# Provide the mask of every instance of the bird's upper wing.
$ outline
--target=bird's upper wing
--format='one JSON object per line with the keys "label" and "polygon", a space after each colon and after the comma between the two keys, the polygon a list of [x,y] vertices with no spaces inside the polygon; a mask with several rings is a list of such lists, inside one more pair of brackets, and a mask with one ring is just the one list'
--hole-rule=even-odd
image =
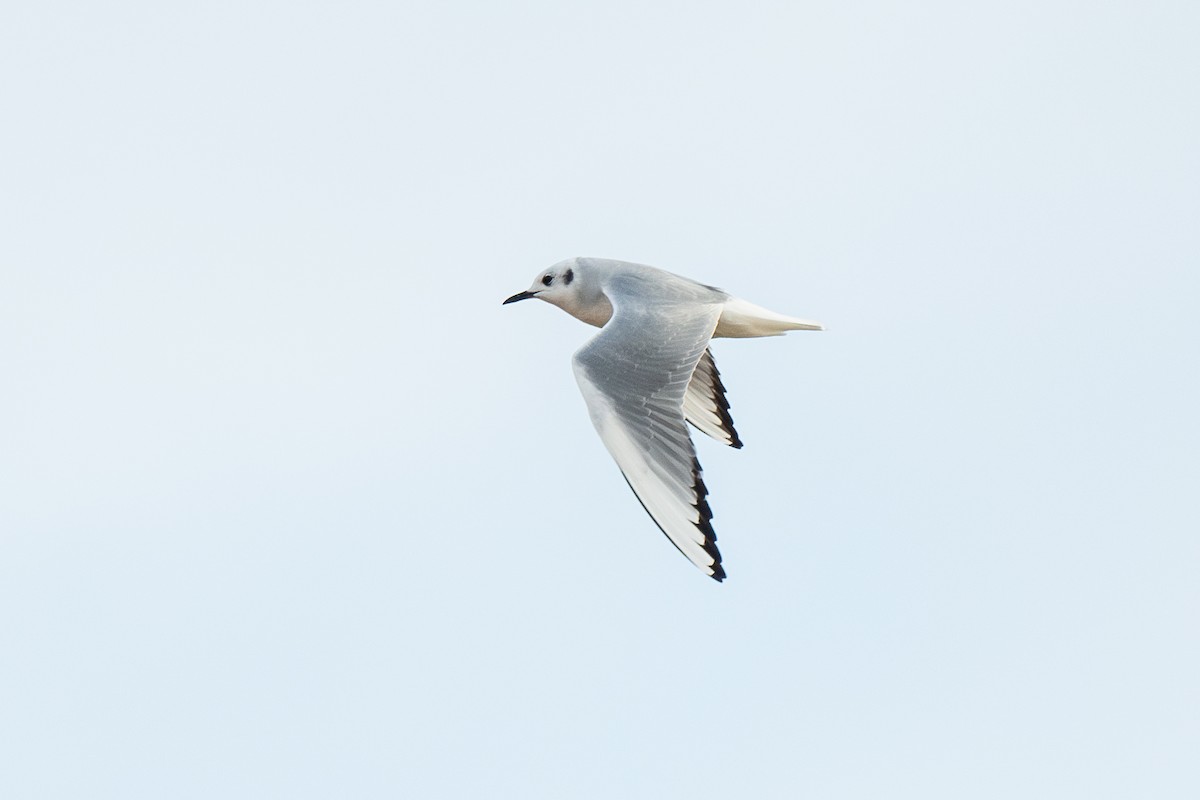
{"label": "bird's upper wing", "polygon": [[641,503],[670,541],[697,566],[718,581],[725,577],[706,499],[707,491],[684,418],[684,396],[721,313],[721,304],[706,296],[678,295],[646,284],[635,277],[616,276],[604,287],[615,312],[601,332],[573,356],[574,371],[597,431]]}
{"label": "bird's upper wing", "polygon": [[706,348],[690,380],[684,399],[683,409],[686,420],[707,435],[734,448],[741,448],[743,444],[736,431],[730,413],[730,407],[725,395],[725,389],[710,350]]}

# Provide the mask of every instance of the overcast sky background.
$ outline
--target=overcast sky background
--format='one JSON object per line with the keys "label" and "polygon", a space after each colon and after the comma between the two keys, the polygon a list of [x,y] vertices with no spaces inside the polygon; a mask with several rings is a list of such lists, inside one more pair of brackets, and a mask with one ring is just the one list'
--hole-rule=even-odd
{"label": "overcast sky background", "polygon": [[[1200,299],[1200,12],[1194,2],[1008,2],[997,3],[132,3],[6,3],[0,13],[0,793],[7,798],[763,797],[768,798],[1194,798],[1200,795],[1200,446],[1197,311]],[[686,562],[646,518],[593,431],[568,360],[593,331],[546,304],[499,305],[547,265],[575,254],[631,259],[695,277],[782,312],[824,321],[827,332],[715,344],[745,450],[697,440],[729,579],[719,586]]]}

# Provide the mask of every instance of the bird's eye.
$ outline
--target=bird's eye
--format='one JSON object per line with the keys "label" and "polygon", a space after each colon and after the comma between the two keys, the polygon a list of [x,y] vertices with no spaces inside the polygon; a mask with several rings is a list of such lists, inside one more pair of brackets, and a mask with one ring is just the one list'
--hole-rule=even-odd
{"label": "bird's eye", "polygon": [[553,280],[553,276],[548,274],[543,277],[541,281],[544,286],[550,286]]}

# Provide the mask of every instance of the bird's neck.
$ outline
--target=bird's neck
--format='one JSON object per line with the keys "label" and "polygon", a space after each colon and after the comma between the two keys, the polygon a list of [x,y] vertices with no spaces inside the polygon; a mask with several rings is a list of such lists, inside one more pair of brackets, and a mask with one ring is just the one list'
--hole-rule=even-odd
{"label": "bird's neck", "polygon": [[558,304],[562,309],[574,317],[587,324],[597,327],[603,327],[612,316],[613,308],[609,300],[601,291],[597,291],[593,296],[587,297],[574,296],[562,299]]}

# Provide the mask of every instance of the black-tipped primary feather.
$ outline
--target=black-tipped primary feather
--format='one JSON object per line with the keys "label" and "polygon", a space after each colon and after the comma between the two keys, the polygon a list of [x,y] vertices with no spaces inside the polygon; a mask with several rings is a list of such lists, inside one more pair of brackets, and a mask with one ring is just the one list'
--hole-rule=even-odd
{"label": "black-tipped primary feather", "polygon": [[743,443],[737,433],[731,416],[725,388],[710,350],[706,348],[693,373],[685,395],[683,409],[687,421],[702,432],[721,442],[738,449],[743,448]]}

